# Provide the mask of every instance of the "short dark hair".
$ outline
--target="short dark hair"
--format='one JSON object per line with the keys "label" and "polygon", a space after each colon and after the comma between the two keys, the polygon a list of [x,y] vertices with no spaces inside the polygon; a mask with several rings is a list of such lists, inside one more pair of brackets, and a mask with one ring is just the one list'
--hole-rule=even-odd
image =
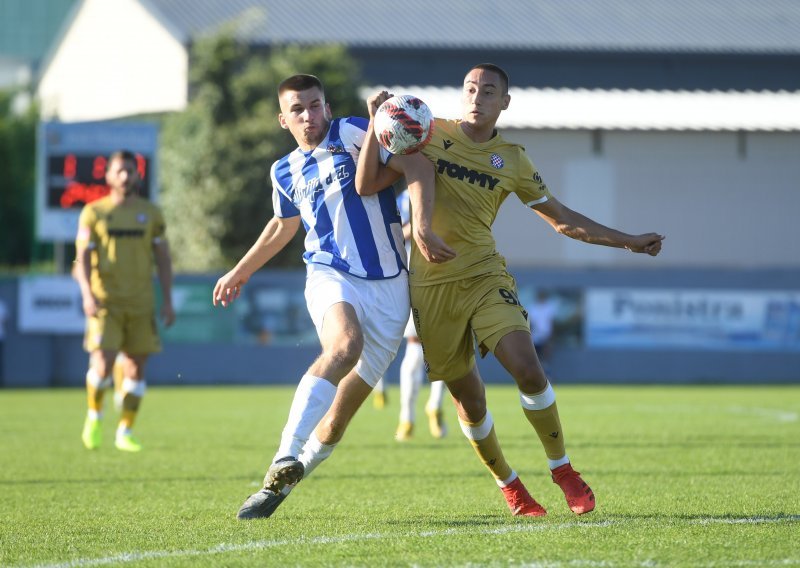
{"label": "short dark hair", "polygon": [[306,74],[297,74],[283,80],[278,86],[278,96],[281,96],[286,90],[299,91],[304,91],[315,87],[317,87],[324,96],[324,89],[321,80],[314,75]]}
{"label": "short dark hair", "polygon": [[106,171],[109,168],[111,163],[116,159],[120,159],[124,162],[131,161],[135,163],[137,162],[136,155],[132,152],[123,148],[112,153],[108,158],[106,165]]}
{"label": "short dark hair", "polygon": [[503,94],[508,93],[509,83],[509,77],[505,70],[498,66],[494,64],[490,63],[481,63],[472,67],[469,71],[471,72],[472,70],[479,69],[496,73],[500,77],[503,84]]}

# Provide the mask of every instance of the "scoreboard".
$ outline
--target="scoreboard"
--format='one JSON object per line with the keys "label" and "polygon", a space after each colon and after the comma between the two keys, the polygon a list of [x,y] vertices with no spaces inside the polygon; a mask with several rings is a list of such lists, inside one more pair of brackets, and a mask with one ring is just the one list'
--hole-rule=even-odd
{"label": "scoreboard", "polygon": [[[49,156],[47,166],[47,184],[46,207],[53,209],[61,209],[80,208],[84,205],[108,194],[109,189],[105,182],[105,173],[108,155],[92,153],[68,153]],[[138,174],[141,180],[139,194],[149,199],[150,191],[149,166],[150,158],[138,153],[136,154]]]}
{"label": "scoreboard", "polygon": [[44,241],[67,242],[74,240],[80,211],[85,204],[108,194],[109,189],[105,182],[105,170],[108,156],[118,150],[127,149],[135,154],[140,180],[139,194],[154,201],[157,196],[156,177],[157,167],[156,161],[158,132],[155,125],[147,123],[41,123],[38,140],[37,179],[37,238]]}

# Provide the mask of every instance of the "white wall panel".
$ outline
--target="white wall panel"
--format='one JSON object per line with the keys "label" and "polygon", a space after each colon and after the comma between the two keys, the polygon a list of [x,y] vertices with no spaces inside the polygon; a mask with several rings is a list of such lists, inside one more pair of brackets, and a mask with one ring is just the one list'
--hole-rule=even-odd
{"label": "white wall panel", "polygon": [[38,88],[44,119],[57,118],[65,122],[100,120],[138,114],[181,110],[187,103],[188,59],[186,49],[154,16],[135,0],[87,0],[79,12],[46,66]]}
{"label": "white wall panel", "polygon": [[[580,243],[568,243],[512,197],[503,206],[494,227],[499,247],[512,266],[634,266],[767,267],[800,267],[800,253],[796,252],[800,219],[800,133],[748,133],[742,136],[732,132],[663,132],[617,131],[603,133],[599,153],[593,156],[592,133],[584,131],[533,131],[513,130],[504,134],[510,139],[524,144],[552,192],[565,204],[601,222],[632,233],[658,231],[667,236],[662,254],[655,259],[611,249],[596,253],[575,252]],[[581,189],[575,164],[586,164],[589,158],[608,170],[610,187]]]}

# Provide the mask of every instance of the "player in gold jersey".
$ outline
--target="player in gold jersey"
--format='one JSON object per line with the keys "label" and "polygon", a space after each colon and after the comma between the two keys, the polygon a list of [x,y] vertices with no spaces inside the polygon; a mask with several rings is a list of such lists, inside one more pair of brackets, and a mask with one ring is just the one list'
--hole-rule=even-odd
{"label": "player in gold jersey", "polygon": [[96,449],[101,443],[101,417],[104,391],[112,386],[112,369],[118,353],[122,352],[123,377],[121,385],[121,416],[115,438],[115,446],[122,451],[141,451],[141,443],[130,433],[145,390],[144,370],[148,356],[161,350],[155,319],[155,298],[152,281],[153,267],[155,263],[163,298],[161,314],[165,326],[171,325],[175,318],[171,297],[172,270],[169,250],[165,235],[165,223],[159,207],[136,194],[140,182],[135,155],[127,151],[117,151],[109,157],[106,174],[106,182],[110,189],[109,195],[86,205],[80,215],[76,246],[76,265],[73,273],[80,286],[84,310],[87,320],[84,347],[90,355],[86,380],[88,411],[81,438],[87,449]]}
{"label": "player in gold jersey", "polygon": [[[544,447],[553,481],[563,490],[570,509],[578,515],[595,509],[594,493],[572,467],[566,449],[554,392],[535,353],[526,311],[519,303],[515,281],[507,271],[504,258],[497,252],[491,228],[501,204],[513,192],[557,232],[587,243],[616,247],[654,256],[660,252],[663,236],[656,233],[634,235],[608,228],[561,204],[548,189],[521,146],[505,141],[494,128],[501,112],[509,107],[508,76],[501,68],[491,64],[480,64],[468,71],[463,84],[460,120],[436,119],[433,137],[421,152],[433,162],[436,173],[432,229],[456,252],[454,259],[438,264],[427,263],[415,245],[412,249],[409,280],[413,316],[423,347],[430,380],[445,380],[456,406],[461,428],[500,487],[513,515],[542,516],[547,512],[530,495],[503,455],[486,402],[484,386],[475,364],[475,341],[483,356],[491,350],[518,385],[522,409]],[[372,178],[379,161],[377,142],[369,132],[359,158],[357,181],[366,185]],[[390,94],[384,91],[367,99],[370,118]]]}

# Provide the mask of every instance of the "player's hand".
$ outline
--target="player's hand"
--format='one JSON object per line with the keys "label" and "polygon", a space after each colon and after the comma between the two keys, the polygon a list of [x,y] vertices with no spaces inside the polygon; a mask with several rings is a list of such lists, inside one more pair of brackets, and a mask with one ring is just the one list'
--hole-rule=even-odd
{"label": "player's hand", "polygon": [[245,277],[232,270],[218,280],[214,288],[212,298],[212,302],[215,307],[219,303],[225,308],[240,296],[242,287],[249,279],[249,277]]}
{"label": "player's hand", "polygon": [[662,246],[662,242],[665,238],[665,236],[654,233],[647,233],[635,237],[625,248],[632,252],[648,254],[651,256],[656,256],[660,253]]}
{"label": "player's hand", "polygon": [[367,98],[367,107],[370,119],[374,118],[377,111],[381,104],[390,98],[395,95],[385,90],[383,90]]}
{"label": "player's hand", "polygon": [[450,247],[437,235],[432,231],[425,231],[413,230],[414,239],[419,249],[423,256],[428,262],[435,263],[443,263],[455,258],[456,254],[455,250]]}
{"label": "player's hand", "polygon": [[165,327],[169,327],[175,322],[176,316],[174,309],[171,303],[164,303],[161,308],[161,315],[162,321]]}
{"label": "player's hand", "polygon": [[94,317],[98,314],[99,308],[99,304],[93,294],[90,294],[83,298],[83,310],[86,317]]}

